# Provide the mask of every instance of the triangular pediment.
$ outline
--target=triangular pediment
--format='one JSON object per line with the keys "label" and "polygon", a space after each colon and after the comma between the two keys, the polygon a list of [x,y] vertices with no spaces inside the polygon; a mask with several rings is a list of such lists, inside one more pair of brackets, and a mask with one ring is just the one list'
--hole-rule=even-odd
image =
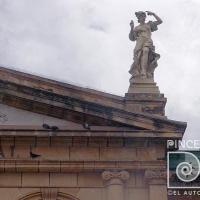
{"label": "triangular pediment", "polygon": [[0,125],[7,126],[13,126],[17,127],[21,126],[34,126],[41,127],[45,124],[46,124],[50,126],[67,127],[81,127],[81,125],[76,123],[53,117],[24,110],[2,104],[0,104]]}
{"label": "triangular pediment", "polygon": [[160,117],[153,115],[141,113],[130,112],[124,108],[124,98],[94,90],[79,87],[31,75],[3,68],[0,68],[0,84],[1,88],[0,92],[1,98],[1,103],[16,108],[34,113],[38,113],[44,116],[50,116],[58,119],[72,122],[78,124],[82,124],[87,123],[93,126],[127,127],[139,130],[164,131],[184,133],[186,127],[186,123],[169,120],[165,117]]}

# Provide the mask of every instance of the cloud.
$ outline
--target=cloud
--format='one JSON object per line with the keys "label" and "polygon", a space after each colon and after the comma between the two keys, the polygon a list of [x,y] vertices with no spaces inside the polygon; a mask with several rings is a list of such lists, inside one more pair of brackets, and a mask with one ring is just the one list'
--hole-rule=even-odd
{"label": "cloud", "polygon": [[198,9],[200,5],[199,0],[175,0],[167,1],[153,0],[149,1],[143,0],[139,1],[135,0],[103,0],[99,1],[79,0],[74,1],[58,0],[0,0],[0,64],[9,67],[14,67],[20,70],[63,81],[82,85],[116,94],[123,95],[128,89],[130,76],[128,73],[132,60],[132,52],[135,44],[128,40],[129,27],[129,23],[132,18],[137,23],[134,12],[138,10],[151,10],[157,13],[164,21],[157,32],[153,33],[153,39],[156,47],[156,51],[162,55],[155,73],[155,79],[159,86],[161,91],[168,99],[166,110],[167,117],[190,122],[188,125],[187,135],[200,138],[199,131],[198,120],[200,116],[200,108],[199,104],[200,94],[198,90],[199,76],[200,28],[199,24],[200,14]]}

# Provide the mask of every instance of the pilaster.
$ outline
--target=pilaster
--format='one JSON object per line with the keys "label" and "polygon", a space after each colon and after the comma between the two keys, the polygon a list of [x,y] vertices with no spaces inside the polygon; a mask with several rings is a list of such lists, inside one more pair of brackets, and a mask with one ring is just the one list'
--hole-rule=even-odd
{"label": "pilaster", "polygon": [[146,182],[148,183],[149,189],[149,200],[160,200],[160,197],[162,197],[162,200],[167,200],[167,174],[166,170],[146,170],[145,175]]}
{"label": "pilaster", "polygon": [[125,171],[117,171],[119,172],[113,171],[105,171],[102,173],[102,177],[105,182],[106,190],[106,200],[124,200],[124,183],[128,180],[130,176],[129,172]]}

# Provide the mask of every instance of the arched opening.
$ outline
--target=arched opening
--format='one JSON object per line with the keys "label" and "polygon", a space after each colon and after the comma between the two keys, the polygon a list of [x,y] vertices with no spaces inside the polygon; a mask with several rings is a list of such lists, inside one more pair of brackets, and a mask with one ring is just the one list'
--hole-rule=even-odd
{"label": "arched opening", "polygon": [[58,191],[58,195],[57,200],[79,200],[79,199],[71,195],[59,192]]}
{"label": "arched opening", "polygon": [[42,193],[40,192],[36,192],[38,193],[32,193],[25,196],[19,199],[20,200],[43,200],[42,197]]}
{"label": "arched opening", "polygon": [[[32,193],[25,196],[17,200],[44,200],[46,199],[43,199],[42,194],[42,192],[35,192],[37,193]],[[79,199],[71,195],[65,193],[59,192],[58,193],[56,199],[51,199],[54,200],[79,200]]]}

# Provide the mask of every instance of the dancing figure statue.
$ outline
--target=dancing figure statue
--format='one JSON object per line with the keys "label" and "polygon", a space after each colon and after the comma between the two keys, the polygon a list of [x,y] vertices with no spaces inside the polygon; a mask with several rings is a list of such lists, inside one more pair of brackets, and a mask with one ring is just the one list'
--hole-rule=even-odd
{"label": "dancing figure statue", "polygon": [[[157,61],[160,57],[160,55],[155,52],[155,48],[153,44],[153,42],[151,38],[151,32],[153,32],[157,30],[157,26],[161,24],[162,20],[154,13],[149,11],[144,12],[142,11],[138,11],[140,12],[135,12],[135,14],[138,20],[139,25],[135,27],[132,19],[130,25],[131,29],[129,35],[129,39],[132,41],[136,41],[136,45],[134,49],[134,58],[133,56],[134,61],[129,72],[132,76],[133,80],[135,78],[153,78],[154,74],[154,71],[157,66]],[[146,13],[155,17],[156,21],[150,21],[146,22]]]}

